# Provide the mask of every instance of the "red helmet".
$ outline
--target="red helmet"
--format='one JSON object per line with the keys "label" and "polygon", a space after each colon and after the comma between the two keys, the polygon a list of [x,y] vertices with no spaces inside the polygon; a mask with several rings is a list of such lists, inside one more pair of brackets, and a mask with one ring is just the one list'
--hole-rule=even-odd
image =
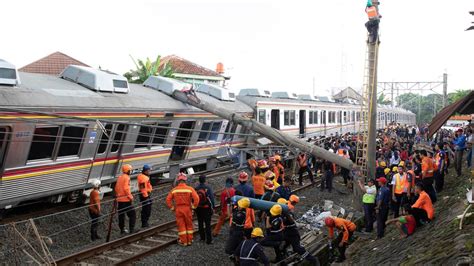
{"label": "red helmet", "polygon": [[244,181],[248,181],[248,174],[246,172],[242,171],[239,175],[239,176],[238,180],[241,181],[246,182]]}
{"label": "red helmet", "polygon": [[334,227],[335,223],[333,218],[331,217],[327,217],[326,216],[325,221],[326,226],[330,227]]}
{"label": "red helmet", "polygon": [[179,173],[177,177],[177,181],[186,181],[187,179],[187,178],[186,174],[182,173]]}
{"label": "red helmet", "polygon": [[264,184],[264,187],[269,190],[273,190],[274,189],[274,185],[273,181],[269,180],[266,180]]}
{"label": "red helmet", "polygon": [[267,164],[266,160],[259,160],[257,166],[260,168],[268,168],[268,164]]}

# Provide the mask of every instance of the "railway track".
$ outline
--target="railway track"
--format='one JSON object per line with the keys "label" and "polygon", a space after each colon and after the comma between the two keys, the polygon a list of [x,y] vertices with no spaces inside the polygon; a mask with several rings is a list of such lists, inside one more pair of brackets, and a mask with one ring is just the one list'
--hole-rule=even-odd
{"label": "railway track", "polygon": [[[129,265],[151,254],[177,243],[177,233],[176,222],[173,220],[138,232],[134,234],[125,236],[116,240],[96,246],[87,249],[65,257],[56,260],[57,265],[71,265],[80,263],[83,265],[101,265],[105,264],[124,265]],[[309,184],[296,188],[292,191],[297,192],[313,186],[313,184]],[[219,215],[214,214],[211,220],[212,227],[216,226]],[[197,220],[194,218],[194,228],[197,228]],[[317,182],[321,181],[316,179]]]}

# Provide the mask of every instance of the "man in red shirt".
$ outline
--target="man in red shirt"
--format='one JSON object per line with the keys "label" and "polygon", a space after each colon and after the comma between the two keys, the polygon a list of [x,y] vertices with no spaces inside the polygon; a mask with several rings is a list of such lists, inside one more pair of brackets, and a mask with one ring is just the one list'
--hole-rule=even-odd
{"label": "man in red shirt", "polygon": [[221,207],[221,211],[218,222],[217,223],[213,231],[213,235],[214,237],[218,235],[223,225],[229,216],[229,213],[231,213],[231,199],[235,194],[235,190],[233,187],[233,179],[229,177],[229,178],[226,179],[225,187],[220,196]]}
{"label": "man in red shirt", "polygon": [[405,238],[409,236],[410,235],[412,235],[415,230],[416,226],[416,222],[414,216],[410,215],[405,215],[407,216],[402,216],[387,221],[385,225],[388,225],[394,222],[400,233],[400,238]]}

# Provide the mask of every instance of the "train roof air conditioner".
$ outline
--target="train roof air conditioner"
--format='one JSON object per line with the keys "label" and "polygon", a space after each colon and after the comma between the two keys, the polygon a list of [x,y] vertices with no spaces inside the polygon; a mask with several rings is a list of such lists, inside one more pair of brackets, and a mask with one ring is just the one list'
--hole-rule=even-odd
{"label": "train roof air conditioner", "polygon": [[273,92],[272,94],[272,98],[289,99],[298,99],[298,97],[296,93],[282,92]]}
{"label": "train roof air conditioner", "polygon": [[304,94],[300,94],[299,96],[298,94],[298,98],[299,100],[308,101],[317,101],[316,97],[312,96],[314,95]]}
{"label": "train roof air conditioner", "polygon": [[207,94],[213,97],[222,101],[235,101],[235,93],[229,90],[215,85],[209,84],[199,84],[196,90],[196,91]]}
{"label": "train roof air conditioner", "polygon": [[106,92],[125,93],[129,93],[129,85],[127,79],[123,76],[107,71],[82,66],[72,65],[67,66],[60,75],[61,78],[65,79],[97,92]]}
{"label": "train roof air conditioner", "polygon": [[14,65],[2,59],[0,59],[0,85],[15,86],[20,84],[20,82],[17,69]]}
{"label": "train roof air conditioner", "polygon": [[239,96],[250,96],[259,97],[270,98],[271,96],[271,95],[270,91],[261,89],[253,88],[249,88],[245,89],[241,89],[239,93]]}
{"label": "train roof air conditioner", "polygon": [[192,87],[192,85],[175,79],[159,76],[150,76],[143,84],[143,86],[151,88],[162,92],[168,95],[172,95],[173,92],[177,90],[180,91],[186,90],[190,90]]}

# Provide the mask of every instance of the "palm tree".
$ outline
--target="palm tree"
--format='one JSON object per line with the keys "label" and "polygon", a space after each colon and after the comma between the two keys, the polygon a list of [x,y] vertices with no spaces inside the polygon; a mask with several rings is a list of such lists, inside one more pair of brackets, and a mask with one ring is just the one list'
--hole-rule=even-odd
{"label": "palm tree", "polygon": [[136,67],[136,70],[131,70],[124,74],[130,83],[137,83],[141,84],[149,77],[153,75],[154,76],[173,77],[173,70],[171,66],[166,62],[160,69],[161,60],[161,56],[159,54],[154,62],[153,62],[147,57],[145,61],[139,59],[135,60],[130,54],[130,56]]}

